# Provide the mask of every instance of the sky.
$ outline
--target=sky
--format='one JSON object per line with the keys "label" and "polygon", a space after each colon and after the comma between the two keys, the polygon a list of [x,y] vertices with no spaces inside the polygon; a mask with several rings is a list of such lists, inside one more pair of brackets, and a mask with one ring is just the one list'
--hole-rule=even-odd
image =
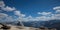
{"label": "sky", "polygon": [[18,21],[16,20],[21,21],[19,20],[26,21],[45,21],[59,19],[60,21],[60,0],[0,0],[0,20],[3,21]]}

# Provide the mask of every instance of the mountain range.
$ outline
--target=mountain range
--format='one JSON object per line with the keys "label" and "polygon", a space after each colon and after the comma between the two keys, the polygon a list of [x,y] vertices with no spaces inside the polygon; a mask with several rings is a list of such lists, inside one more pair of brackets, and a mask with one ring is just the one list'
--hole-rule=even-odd
{"label": "mountain range", "polygon": [[[49,28],[49,27],[52,28],[57,28],[55,29],[60,30],[60,20],[51,20],[47,21],[33,21],[23,22],[24,26],[33,27],[38,28],[42,26]],[[7,24],[18,25],[16,26],[21,25],[20,22],[16,21],[12,21],[14,22],[3,22],[3,23]]]}

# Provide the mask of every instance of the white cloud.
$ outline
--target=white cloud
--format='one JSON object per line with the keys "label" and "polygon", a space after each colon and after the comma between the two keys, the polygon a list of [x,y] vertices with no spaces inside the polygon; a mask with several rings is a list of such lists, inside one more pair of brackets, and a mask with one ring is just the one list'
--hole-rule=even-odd
{"label": "white cloud", "polygon": [[4,7],[5,5],[3,1],[0,1],[0,7]]}
{"label": "white cloud", "polygon": [[[14,13],[14,15],[19,16],[16,20],[29,21],[45,21],[57,19],[60,19],[60,14],[53,14],[52,12],[39,12],[36,14],[42,15],[44,16],[32,17],[31,15],[27,17],[25,17],[26,15],[21,13],[20,11],[16,10],[16,8],[7,6],[6,7],[3,1],[0,1],[0,6],[2,10],[7,11],[13,11]],[[0,13],[0,20],[3,20],[4,17],[6,21],[13,21],[14,20],[13,17],[8,15],[4,13]],[[52,8],[57,11],[55,13],[57,12],[58,13],[60,12],[60,6]],[[14,10],[15,10],[15,11],[14,12]]]}
{"label": "white cloud", "polygon": [[34,18],[30,15],[28,17],[24,18],[23,17],[23,21],[38,21],[38,20]]}
{"label": "white cloud", "polygon": [[46,21],[51,20],[51,17],[41,16],[42,17],[37,17],[38,20],[42,21]]}
{"label": "white cloud", "polygon": [[57,6],[52,9],[54,10],[60,10],[60,6]]}
{"label": "white cloud", "polygon": [[24,19],[24,20],[29,21],[45,21],[54,20],[56,18],[53,16],[49,17],[45,16],[41,16],[35,17],[29,16],[25,18]]}
{"label": "white cloud", "polygon": [[60,10],[56,10],[56,13],[60,13]]}
{"label": "white cloud", "polygon": [[21,14],[22,18],[23,17],[27,16],[25,14]]}
{"label": "white cloud", "polygon": [[7,16],[5,20],[6,22],[10,22],[16,20],[11,16]]}
{"label": "white cloud", "polygon": [[[46,13],[48,12],[43,12],[39,14],[42,14],[44,16],[32,17],[31,15],[27,17],[23,18],[20,19],[23,21],[47,21],[51,20],[60,19],[60,14],[54,14],[50,12]],[[45,15],[46,15],[46,16],[45,17]]]}
{"label": "white cloud", "polygon": [[44,15],[48,15],[52,13],[50,12],[38,12],[38,14]]}
{"label": "white cloud", "polygon": [[[23,14],[19,11],[18,11],[13,7],[6,6],[3,1],[0,1],[0,6],[1,10],[7,11],[7,12],[11,11],[12,12],[13,10],[15,16],[16,15],[20,17],[18,18],[20,21],[20,19],[24,19],[25,15],[26,14]],[[0,14],[0,20],[3,20],[3,17],[4,19],[5,17],[4,21],[5,20],[9,21],[14,20],[11,16],[7,16],[7,14],[1,13]],[[15,10],[15,11],[14,12],[14,10]],[[17,20],[17,19],[16,19],[16,20]]]}
{"label": "white cloud", "polygon": [[55,14],[56,19],[60,19],[60,14]]}
{"label": "white cloud", "polygon": [[12,18],[14,17],[8,15],[4,13],[0,13],[0,22],[10,22],[16,20]]}
{"label": "white cloud", "polygon": [[7,7],[2,7],[1,9],[5,11],[12,11],[17,10],[13,7],[5,6]]}
{"label": "white cloud", "polygon": [[[60,11],[60,5],[59,7],[55,7],[54,10],[56,10],[55,14],[54,14],[51,12],[39,12],[37,13],[44,16],[35,17],[35,19],[44,21],[51,20],[60,19],[60,13],[59,15]],[[56,13],[57,11],[57,15]],[[45,17],[45,15],[46,15],[46,16]]]}
{"label": "white cloud", "polygon": [[22,15],[21,14],[21,12],[19,11],[14,11],[14,14],[18,16]]}
{"label": "white cloud", "polygon": [[49,17],[45,16],[41,16],[35,17],[29,16],[25,18],[23,18],[23,21],[43,21],[54,20],[55,19],[54,16]]}
{"label": "white cloud", "polygon": [[47,21],[49,18],[50,17],[42,16],[40,17],[36,17],[37,20],[43,21]]}
{"label": "white cloud", "polygon": [[30,21],[32,20],[33,22],[33,17],[31,15],[27,17],[26,16],[27,20],[31,20]]}
{"label": "white cloud", "polygon": [[56,12],[55,16],[55,19],[60,19],[60,6],[56,6],[58,7],[54,7],[53,10],[56,10],[55,14]]}
{"label": "white cloud", "polygon": [[25,17],[25,14],[21,14],[21,12],[19,11],[14,11],[14,14],[21,17]]}
{"label": "white cloud", "polygon": [[[2,10],[6,11],[10,11],[17,10],[13,7],[10,7],[5,5],[3,1],[0,1],[0,12],[2,12]],[[0,22],[3,21],[3,22],[7,21],[11,21],[14,20],[12,17],[7,14],[3,13],[0,13]]]}
{"label": "white cloud", "polygon": [[60,6],[56,6],[58,7],[54,7],[53,10],[56,10],[56,13],[60,13]]}
{"label": "white cloud", "polygon": [[19,16],[16,20],[19,21],[24,21],[28,19],[24,18],[25,16],[25,14],[23,14],[19,11],[15,10],[17,11],[14,11],[14,15]]}
{"label": "white cloud", "polygon": [[[54,14],[50,12],[38,12],[38,14],[43,15],[43,16],[36,17],[37,20],[41,20],[45,21],[50,20],[60,19],[60,13],[59,15],[60,11],[60,10],[56,10],[55,14]],[[44,16],[45,14],[47,16]],[[56,13],[57,11],[57,15]]]}
{"label": "white cloud", "polygon": [[7,11],[11,11],[16,10],[15,7],[10,7],[5,5],[3,1],[0,1],[0,6],[1,10]]}
{"label": "white cloud", "polygon": [[0,20],[4,20],[4,17],[5,19],[8,15],[4,13],[0,13]]}
{"label": "white cloud", "polygon": [[1,13],[0,14],[0,18],[3,18],[9,16],[7,14]]}
{"label": "white cloud", "polygon": [[41,14],[41,12],[36,13],[39,14]]}

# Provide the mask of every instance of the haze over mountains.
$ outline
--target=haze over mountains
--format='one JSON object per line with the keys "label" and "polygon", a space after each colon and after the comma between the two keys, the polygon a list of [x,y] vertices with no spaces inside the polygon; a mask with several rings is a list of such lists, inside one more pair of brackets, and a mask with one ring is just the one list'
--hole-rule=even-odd
{"label": "haze over mountains", "polygon": [[[35,21],[23,22],[24,25],[29,27],[33,27],[38,28],[42,26],[50,28],[50,27],[53,28],[58,28],[56,29],[60,30],[60,20],[51,20],[49,21]],[[2,22],[3,23],[14,25],[18,26],[22,26],[21,25],[18,21],[13,21],[15,22]],[[18,23],[20,24],[17,24]],[[0,23],[1,23],[1,22],[0,22]]]}

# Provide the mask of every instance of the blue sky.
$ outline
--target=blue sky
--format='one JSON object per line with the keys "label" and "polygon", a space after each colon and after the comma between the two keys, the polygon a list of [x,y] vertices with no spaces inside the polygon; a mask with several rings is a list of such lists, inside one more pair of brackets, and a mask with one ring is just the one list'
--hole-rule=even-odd
{"label": "blue sky", "polygon": [[21,11],[21,12],[27,15],[29,15],[36,16],[37,12],[41,12],[44,11],[49,12],[49,11],[54,13],[53,8],[53,7],[58,6],[60,5],[60,0],[4,0],[5,4],[11,7],[17,7],[15,8]]}
{"label": "blue sky", "polygon": [[[8,14],[9,16],[12,16],[12,17],[16,18],[15,15],[19,14],[18,17],[20,14],[22,14],[22,16],[25,16],[26,18],[28,17],[31,18],[33,20],[34,18],[41,17],[42,16],[44,18],[43,16],[46,16],[47,17],[48,16],[49,17],[49,16],[52,16],[52,14],[54,15],[57,11],[60,11],[60,10],[55,10],[55,9],[53,9],[54,7],[60,7],[60,0],[2,0],[4,2],[0,4],[4,5],[4,7],[1,7],[2,8],[0,13],[5,13],[5,14]],[[19,13],[15,14],[16,13],[16,11]],[[57,12],[60,13],[60,12]],[[14,10],[12,11],[12,10]],[[49,14],[49,13],[51,13]],[[33,17],[35,17],[33,18]],[[1,6],[1,5],[0,5]],[[5,10],[6,9],[6,10]],[[15,12],[15,13],[14,13]],[[51,17],[50,17],[51,18]],[[24,18],[23,18],[24,19]],[[38,19],[37,19],[38,20]],[[39,19],[40,20],[40,19]]]}

